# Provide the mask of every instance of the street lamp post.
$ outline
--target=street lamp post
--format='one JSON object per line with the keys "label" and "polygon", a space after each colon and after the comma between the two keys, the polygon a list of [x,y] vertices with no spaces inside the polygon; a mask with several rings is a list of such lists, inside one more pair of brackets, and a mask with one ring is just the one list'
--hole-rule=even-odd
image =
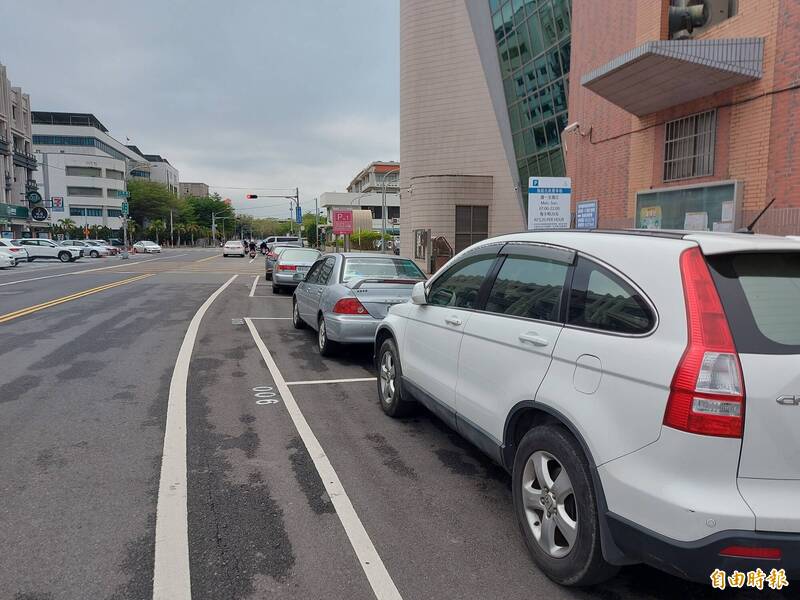
{"label": "street lamp post", "polygon": [[381,249],[381,253],[385,253],[386,247],[386,242],[385,238],[386,234],[387,212],[386,197],[386,185],[387,177],[389,174],[397,172],[399,174],[400,169],[396,168],[386,172],[383,174],[382,187],[382,228]]}

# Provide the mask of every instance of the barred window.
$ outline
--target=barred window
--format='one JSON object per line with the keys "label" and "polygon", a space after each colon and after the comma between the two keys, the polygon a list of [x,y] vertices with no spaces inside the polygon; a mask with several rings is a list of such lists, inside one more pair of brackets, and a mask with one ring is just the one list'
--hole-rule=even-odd
{"label": "barred window", "polygon": [[459,252],[477,242],[488,238],[488,206],[456,206],[455,233],[455,253]]}
{"label": "barred window", "polygon": [[664,181],[672,181],[712,175],[714,167],[714,153],[716,122],[716,111],[712,110],[671,121],[666,123],[665,140]]}

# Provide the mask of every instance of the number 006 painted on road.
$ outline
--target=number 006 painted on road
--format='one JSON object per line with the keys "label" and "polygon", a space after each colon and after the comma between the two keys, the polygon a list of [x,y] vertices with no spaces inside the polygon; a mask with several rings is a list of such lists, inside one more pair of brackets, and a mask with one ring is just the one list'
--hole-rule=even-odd
{"label": "number 006 painted on road", "polygon": [[262,405],[277,404],[280,400],[271,386],[258,386],[253,388],[254,395],[257,399],[255,404]]}

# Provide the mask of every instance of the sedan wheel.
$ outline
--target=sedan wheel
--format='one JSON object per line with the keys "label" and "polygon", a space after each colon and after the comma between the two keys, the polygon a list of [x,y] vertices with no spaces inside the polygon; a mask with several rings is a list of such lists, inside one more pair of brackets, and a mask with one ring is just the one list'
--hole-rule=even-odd
{"label": "sedan wheel", "polygon": [[318,348],[321,356],[332,356],[335,352],[336,343],[330,340],[327,335],[327,329],[324,317],[320,316],[318,328]]}
{"label": "sedan wheel", "polygon": [[91,251],[90,253],[90,257],[94,258],[98,258],[99,256],[99,252],[95,251]]}
{"label": "sedan wheel", "polygon": [[293,325],[295,329],[305,329],[305,323],[302,319],[299,312],[299,306],[296,300],[293,298],[293,304],[292,319]]}

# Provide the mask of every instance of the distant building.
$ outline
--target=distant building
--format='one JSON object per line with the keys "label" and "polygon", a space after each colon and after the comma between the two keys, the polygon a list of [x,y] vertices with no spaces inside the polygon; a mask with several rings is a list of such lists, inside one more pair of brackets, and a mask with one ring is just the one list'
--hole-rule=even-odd
{"label": "distant building", "polygon": [[209,187],[206,183],[192,182],[179,182],[179,192],[182,197],[190,196],[197,197],[205,197],[209,196]]}
{"label": "distant building", "polygon": [[146,154],[141,152],[137,146],[133,145],[128,145],[128,147],[144,157],[149,162],[150,168],[150,180],[156,182],[166,185],[172,194],[179,195],[179,171],[169,163],[167,159],[157,154]]}
{"label": "distant building", "polygon": [[13,87],[7,76],[5,67],[0,63],[0,234],[4,237],[16,237],[25,234],[35,235],[40,231],[46,231],[50,224],[32,222],[26,197],[27,192],[35,188],[33,174],[37,167],[37,162],[32,149],[30,98],[18,87]]}
{"label": "distant building", "polygon": [[150,163],[140,154],[110,136],[107,129],[93,114],[33,111],[32,116],[33,146],[41,167],[36,174],[36,181],[50,211],[50,222],[55,223],[61,219],[69,219],[81,226],[106,226],[116,232],[122,228],[121,207],[124,200],[119,193],[126,192],[126,179],[150,179]]}
{"label": "distant building", "polygon": [[375,161],[360,171],[347,187],[347,192],[356,192],[360,193],[373,192],[382,192],[382,188],[385,176],[386,180],[386,188],[387,192],[397,193],[399,190],[399,176],[400,162],[393,162]]}

